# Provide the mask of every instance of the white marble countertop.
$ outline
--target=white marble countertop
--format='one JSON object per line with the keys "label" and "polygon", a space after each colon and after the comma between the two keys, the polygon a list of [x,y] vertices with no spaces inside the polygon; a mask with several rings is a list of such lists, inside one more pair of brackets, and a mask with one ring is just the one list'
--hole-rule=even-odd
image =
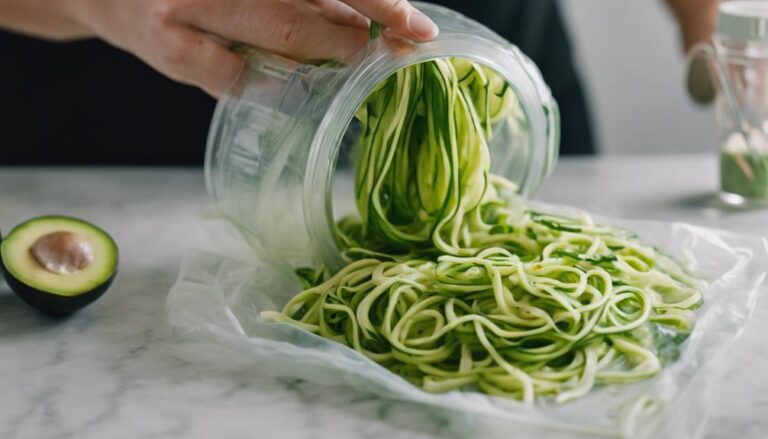
{"label": "white marble countertop", "polygon": [[[370,438],[456,436],[449,416],[423,407],[385,401],[344,388],[331,388],[290,379],[274,379],[253,373],[232,373],[181,360],[172,353],[170,332],[165,320],[165,297],[177,274],[181,258],[195,239],[195,217],[207,203],[201,170],[0,168],[0,225],[5,230],[30,217],[47,213],[65,213],[85,218],[111,231],[121,248],[120,272],[111,290],[96,303],[67,319],[49,319],[30,309],[0,284],[0,438],[205,437]],[[611,216],[684,221],[759,235],[768,235],[768,210],[733,212],[721,210],[710,196],[718,185],[715,156],[658,156],[562,160],[538,198],[551,202],[571,204]],[[768,436],[768,345],[764,335],[768,330],[768,301],[761,298],[748,328],[732,349],[725,383],[717,392],[714,412],[707,429],[707,438],[759,438]]]}

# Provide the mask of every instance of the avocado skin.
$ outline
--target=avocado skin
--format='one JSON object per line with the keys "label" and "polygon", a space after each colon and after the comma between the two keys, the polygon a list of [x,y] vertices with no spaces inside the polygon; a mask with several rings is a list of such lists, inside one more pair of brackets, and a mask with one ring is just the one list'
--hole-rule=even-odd
{"label": "avocado skin", "polygon": [[117,274],[116,269],[103,283],[88,291],[78,295],[69,297],[50,293],[28,286],[13,276],[6,268],[2,258],[0,258],[0,267],[5,276],[6,282],[13,292],[19,296],[22,300],[32,307],[47,314],[58,315],[69,314],[78,310],[92,303],[104,294],[109,288]]}

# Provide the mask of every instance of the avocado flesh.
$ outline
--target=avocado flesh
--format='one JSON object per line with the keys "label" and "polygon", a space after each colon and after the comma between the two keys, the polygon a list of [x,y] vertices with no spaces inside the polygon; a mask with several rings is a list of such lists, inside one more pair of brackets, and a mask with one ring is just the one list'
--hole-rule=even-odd
{"label": "avocado flesh", "polygon": [[[118,249],[112,238],[101,229],[87,222],[75,218],[60,216],[47,216],[33,219],[18,225],[0,243],[0,260],[8,285],[23,299],[32,306],[47,312],[60,313],[70,312],[89,304],[104,293],[115,276],[118,258]],[[78,235],[88,241],[93,251],[93,260],[86,268],[71,274],[61,274],[49,271],[37,261],[30,250],[33,244],[40,238],[51,232],[67,231]]]}

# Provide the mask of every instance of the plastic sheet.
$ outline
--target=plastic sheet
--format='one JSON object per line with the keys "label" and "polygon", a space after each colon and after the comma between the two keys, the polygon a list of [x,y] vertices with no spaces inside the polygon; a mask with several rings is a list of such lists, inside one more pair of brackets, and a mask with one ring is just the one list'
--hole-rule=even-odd
{"label": "plastic sheet", "polygon": [[[596,217],[597,222],[634,230],[644,239],[686,262],[693,273],[704,280],[704,305],[696,311],[697,319],[694,331],[683,345],[680,358],[655,377],[635,384],[597,387],[582,399],[561,405],[542,401],[529,405],[468,391],[456,391],[445,394],[430,394],[414,386],[348,347],[288,325],[265,322],[258,317],[262,310],[281,308],[301,287],[290,266],[267,255],[255,239],[241,232],[225,219],[209,218],[201,223],[209,233],[210,241],[188,256],[168,297],[169,318],[183,353],[195,358],[228,363],[250,364],[261,373],[289,376],[326,384],[344,384],[388,398],[417,402],[473,414],[506,418],[515,424],[514,437],[563,438],[604,436],[609,437],[659,437],[692,438],[700,436],[709,407],[711,388],[720,378],[728,347],[743,330],[754,308],[758,292],[763,286],[768,268],[768,240],[679,223],[610,220]],[[542,210],[553,211],[552,205]]]}

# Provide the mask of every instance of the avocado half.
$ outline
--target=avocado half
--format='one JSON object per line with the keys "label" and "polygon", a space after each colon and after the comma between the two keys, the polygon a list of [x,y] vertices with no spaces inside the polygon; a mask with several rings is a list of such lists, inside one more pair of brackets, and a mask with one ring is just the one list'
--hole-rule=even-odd
{"label": "avocado half", "polygon": [[31,219],[17,226],[0,241],[0,265],[10,288],[22,299],[31,306],[46,313],[57,314],[71,313],[88,305],[104,294],[116,276],[118,260],[118,247],[110,235],[100,228],[88,222],[76,218],[64,216],[44,216]]}

